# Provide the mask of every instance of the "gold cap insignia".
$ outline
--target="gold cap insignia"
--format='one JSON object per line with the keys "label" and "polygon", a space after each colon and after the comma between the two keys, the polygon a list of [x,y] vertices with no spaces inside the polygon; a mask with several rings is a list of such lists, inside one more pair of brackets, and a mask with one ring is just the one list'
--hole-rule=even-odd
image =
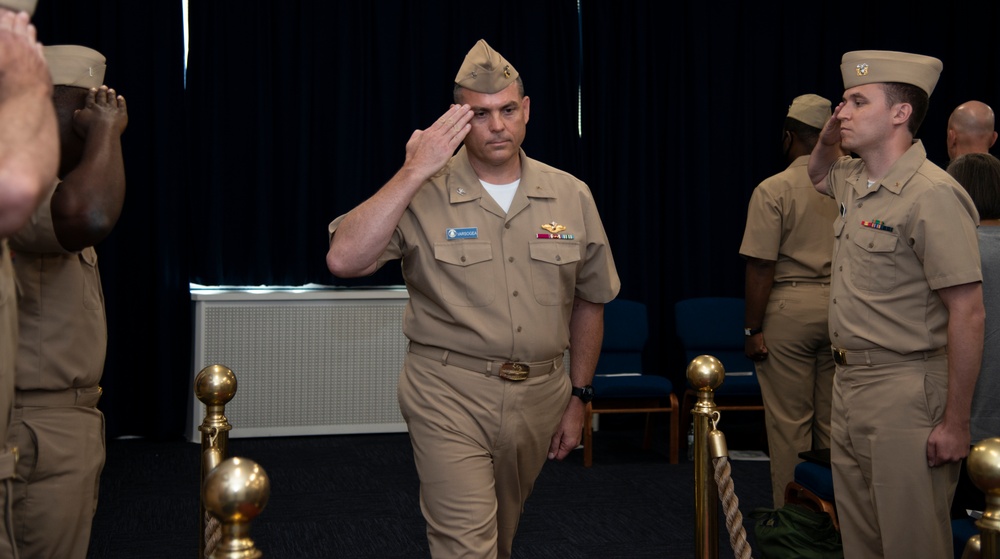
{"label": "gold cap insignia", "polygon": [[938,58],[917,54],[893,51],[864,50],[845,53],[842,58],[841,69],[845,89],[872,83],[901,83],[913,85],[920,88],[930,97],[943,69],[943,63]]}

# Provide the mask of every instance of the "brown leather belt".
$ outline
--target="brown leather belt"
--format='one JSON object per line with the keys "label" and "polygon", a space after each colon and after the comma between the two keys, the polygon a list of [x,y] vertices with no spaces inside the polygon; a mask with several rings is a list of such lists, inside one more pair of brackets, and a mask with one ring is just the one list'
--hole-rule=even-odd
{"label": "brown leather belt", "polygon": [[864,365],[868,366],[926,359],[946,354],[946,347],[928,351],[921,351],[903,354],[884,349],[856,350],[848,350],[832,347],[833,358],[836,364],[841,366],[852,365]]}
{"label": "brown leather belt", "polygon": [[561,367],[563,359],[562,355],[546,361],[530,363],[493,361],[454,352],[443,348],[416,343],[411,341],[408,348],[409,352],[419,356],[440,361],[444,365],[451,365],[490,376],[496,376],[507,381],[522,381],[530,377],[536,377],[546,375]]}
{"label": "brown leather belt", "polygon": [[61,390],[57,391],[41,390],[16,390],[15,395],[14,407],[18,408],[31,407],[96,407],[103,391],[100,386],[93,387]]}

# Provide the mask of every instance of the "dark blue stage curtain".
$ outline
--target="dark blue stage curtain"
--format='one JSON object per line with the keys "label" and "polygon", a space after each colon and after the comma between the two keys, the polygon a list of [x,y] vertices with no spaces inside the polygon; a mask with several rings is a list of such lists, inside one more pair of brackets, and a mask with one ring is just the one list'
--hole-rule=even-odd
{"label": "dark blue stage curtain", "polygon": [[373,194],[402,164],[406,142],[414,130],[427,127],[450,106],[455,74],[468,50],[482,37],[512,63],[522,75],[532,110],[525,149],[533,156],[557,165],[572,166],[577,157],[576,104],[579,70],[579,23],[575,1],[512,0],[501,4],[448,1],[360,1],[332,2],[196,2],[191,5],[191,49],[187,86],[190,99],[193,239],[199,250],[191,252],[192,280],[204,284],[298,285],[308,282],[341,285],[402,283],[397,264],[365,280],[347,282],[332,277],[325,267],[328,222]]}

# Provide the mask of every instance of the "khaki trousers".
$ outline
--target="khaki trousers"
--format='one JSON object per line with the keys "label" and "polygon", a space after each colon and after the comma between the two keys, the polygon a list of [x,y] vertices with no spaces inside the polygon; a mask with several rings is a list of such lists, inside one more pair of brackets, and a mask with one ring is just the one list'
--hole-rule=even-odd
{"label": "khaki trousers", "polygon": [[15,408],[7,444],[18,446],[20,456],[13,486],[15,533],[21,559],[47,557],[66,559],[86,559],[93,518],[96,511],[101,472],[105,462],[104,416],[94,407],[68,406],[64,407],[33,407]]}
{"label": "khaki trousers", "polygon": [[763,333],[768,359],[755,363],[762,393],[769,450],[773,504],[776,509],[783,505],[786,485],[793,480],[795,466],[800,463],[799,452],[830,447],[830,421],[834,368],[830,345],[828,320],[829,284],[788,282],[777,284],[772,288],[763,323]]}
{"label": "khaki trousers", "polygon": [[837,366],[833,401],[831,457],[834,486],[845,556],[852,559],[911,558],[939,559],[953,555],[950,509],[960,469],[960,462],[929,468],[926,457],[927,439],[933,427],[941,421],[947,396],[947,357],[942,355],[923,360],[872,366]]}
{"label": "khaki trousers", "polygon": [[[0,239],[0,436],[6,441],[12,410],[15,384],[14,369],[18,343],[18,324],[16,300],[15,278],[9,251],[6,239]],[[0,470],[0,558],[14,557],[13,538],[13,518],[9,513],[11,505],[11,486],[13,479],[13,456],[4,446],[0,444],[0,461],[3,465]]]}
{"label": "khaki trousers", "polygon": [[546,375],[515,382],[449,365],[442,365],[440,361],[407,353],[398,388],[400,409],[407,423],[420,482],[420,498],[432,558],[508,558],[523,507],[546,460],[550,442],[570,398],[571,383],[562,365]]}

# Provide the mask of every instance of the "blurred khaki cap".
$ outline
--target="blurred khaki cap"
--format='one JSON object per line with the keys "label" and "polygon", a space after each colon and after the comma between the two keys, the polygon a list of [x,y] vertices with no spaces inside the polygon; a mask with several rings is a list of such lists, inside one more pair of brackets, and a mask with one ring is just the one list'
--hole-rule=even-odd
{"label": "blurred khaki cap", "polygon": [[845,89],[870,83],[879,83],[896,82],[909,84],[919,87],[930,96],[936,85],[944,64],[937,58],[921,55],[901,52],[870,50],[849,52],[843,55],[841,68]]}
{"label": "blurred khaki cap", "polygon": [[33,15],[37,4],[37,0],[0,0],[0,8],[4,8],[16,12],[22,11],[26,12],[30,15]]}
{"label": "blurred khaki cap", "polygon": [[100,87],[103,83],[106,69],[106,58],[97,51],[84,46],[70,45],[52,45],[43,47],[44,53],[54,85],[74,86],[88,89]]}
{"label": "blurred khaki cap", "polygon": [[814,94],[804,94],[795,98],[789,108],[787,117],[792,118],[817,129],[822,129],[832,115],[831,102],[825,98]]}
{"label": "blurred khaki cap", "polygon": [[455,78],[455,83],[460,86],[476,92],[492,94],[503,90],[516,80],[519,74],[508,61],[490,47],[484,40],[480,39],[467,54]]}

